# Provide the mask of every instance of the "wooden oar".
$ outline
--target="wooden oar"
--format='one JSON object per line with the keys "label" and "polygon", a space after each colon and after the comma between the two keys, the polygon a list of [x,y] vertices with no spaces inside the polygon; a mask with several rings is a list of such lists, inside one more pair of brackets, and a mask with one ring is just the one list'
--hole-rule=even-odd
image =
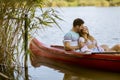
{"label": "wooden oar", "polygon": [[[120,54],[120,52],[93,52],[91,54]],[[64,46],[61,45],[51,45],[51,47],[55,47],[55,48],[61,48],[61,49],[64,49]],[[90,54],[90,53],[89,53]]]}
{"label": "wooden oar", "polygon": [[91,54],[120,54],[120,52],[94,52]]}

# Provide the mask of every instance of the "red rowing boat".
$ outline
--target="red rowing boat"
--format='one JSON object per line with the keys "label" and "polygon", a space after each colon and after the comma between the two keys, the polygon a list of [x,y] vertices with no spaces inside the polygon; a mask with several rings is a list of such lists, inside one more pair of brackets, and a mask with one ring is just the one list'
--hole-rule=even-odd
{"label": "red rowing boat", "polygon": [[71,64],[76,65],[83,67],[91,68],[96,69],[103,70],[107,71],[120,72],[120,52],[106,52],[98,53],[86,54],[78,52],[70,51],[65,51],[63,46],[51,45],[53,46],[49,45],[46,45],[42,43],[35,38],[33,38],[30,43],[30,50],[33,54],[35,60],[36,57],[36,63],[39,62],[39,58],[42,57],[44,57],[59,61],[63,61],[63,62]]}

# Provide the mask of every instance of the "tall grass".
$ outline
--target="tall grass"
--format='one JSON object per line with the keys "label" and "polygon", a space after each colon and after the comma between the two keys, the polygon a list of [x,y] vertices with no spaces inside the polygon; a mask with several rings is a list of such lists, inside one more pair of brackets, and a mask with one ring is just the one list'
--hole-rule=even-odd
{"label": "tall grass", "polygon": [[[22,74],[24,70],[23,71],[22,67],[25,67],[25,74],[28,72],[28,67],[27,63],[29,51],[28,48],[28,41],[31,39],[29,38],[28,38],[34,30],[43,28],[45,26],[52,26],[52,24],[56,24],[59,28],[60,27],[57,23],[56,19],[63,20],[57,16],[57,11],[53,10],[55,9],[48,8],[47,10],[43,10],[42,8],[44,4],[45,5],[44,1],[42,0],[0,0],[0,73],[2,73],[3,75],[0,74],[0,76],[4,77],[6,76],[10,79],[20,79],[16,77],[20,76],[17,74]],[[41,15],[39,16],[35,16],[35,11],[36,7],[37,7],[41,8]],[[28,80],[30,78],[27,78],[28,75],[22,75],[24,79]],[[15,75],[13,74],[16,73]],[[5,76],[3,76],[4,74]]]}

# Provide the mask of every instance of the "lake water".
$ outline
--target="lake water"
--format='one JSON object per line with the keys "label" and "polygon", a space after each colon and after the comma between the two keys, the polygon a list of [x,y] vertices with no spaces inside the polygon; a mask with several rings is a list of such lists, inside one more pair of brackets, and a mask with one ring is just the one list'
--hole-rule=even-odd
{"label": "lake water", "polygon": [[[56,44],[63,45],[62,42],[62,41],[64,34],[68,32],[72,27],[72,23],[75,18],[81,18],[85,21],[85,25],[88,26],[90,33],[95,37],[99,44],[106,44],[110,46],[111,47],[115,44],[116,44],[120,43],[120,7],[72,7],[68,8],[64,7],[65,8],[56,8],[60,13],[59,15],[65,20],[63,21],[58,21],[58,22],[61,27],[63,31],[60,30],[60,29],[55,26],[51,28],[51,27],[46,28],[44,32],[44,30],[40,31],[38,31],[37,35],[34,35],[36,38],[43,42],[47,44]],[[30,65],[31,66],[29,69],[29,75],[30,75],[32,80],[120,80],[120,74],[118,73],[114,73],[97,71],[84,69],[73,66],[68,66],[64,64],[60,63],[60,64],[56,62],[48,60],[49,61],[45,60],[42,63],[41,61],[41,66],[36,68],[35,68]],[[37,9],[37,14],[39,14],[39,9]]]}

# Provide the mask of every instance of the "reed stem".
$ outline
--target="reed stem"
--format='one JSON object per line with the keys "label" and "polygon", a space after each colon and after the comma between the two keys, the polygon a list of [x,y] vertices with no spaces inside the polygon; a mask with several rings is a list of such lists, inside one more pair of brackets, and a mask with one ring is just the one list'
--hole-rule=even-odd
{"label": "reed stem", "polygon": [[25,30],[24,35],[24,40],[25,44],[24,47],[25,57],[24,61],[25,73],[25,80],[28,80],[28,63],[27,65],[28,57],[28,16],[29,15],[25,14],[25,19],[24,32]]}

